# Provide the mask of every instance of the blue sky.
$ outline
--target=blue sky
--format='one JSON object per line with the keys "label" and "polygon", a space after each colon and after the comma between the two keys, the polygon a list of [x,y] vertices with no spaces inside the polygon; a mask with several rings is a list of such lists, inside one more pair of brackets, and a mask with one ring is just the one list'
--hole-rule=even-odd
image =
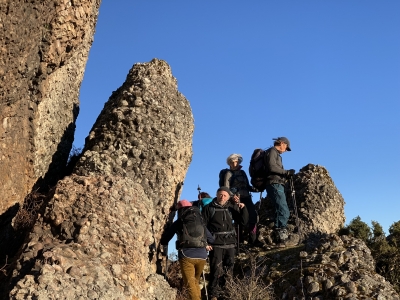
{"label": "blue sky", "polygon": [[192,162],[186,177],[181,199],[196,200],[198,184],[205,191],[216,194],[219,170],[226,167],[226,157],[232,153],[241,153],[244,159],[243,165],[246,172],[253,148],[266,148],[272,145],[272,137],[285,136],[290,139],[293,151],[282,155],[285,168],[298,170],[309,163],[325,166],[346,201],[345,209],[346,223],[357,216],[370,225],[372,220],[379,221],[387,234],[390,224],[400,220],[399,172],[400,165],[400,1],[336,1],[238,1],[234,0],[202,1],[169,1],[103,0],[80,95],[81,106],[74,145],[81,148],[98,115],[113,91],[120,87],[133,64],[159,58],[168,62],[178,82],[178,90],[190,101],[195,121]]}

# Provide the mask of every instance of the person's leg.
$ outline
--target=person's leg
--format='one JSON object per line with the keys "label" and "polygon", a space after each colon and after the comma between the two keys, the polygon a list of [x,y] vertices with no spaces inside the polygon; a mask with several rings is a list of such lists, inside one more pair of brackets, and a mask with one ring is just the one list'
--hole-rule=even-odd
{"label": "person's leg", "polygon": [[288,206],[286,200],[286,198],[283,185],[279,184],[274,184],[267,186],[267,192],[269,197],[270,197],[274,204],[275,210],[275,224],[276,228],[285,228],[290,214]]}
{"label": "person's leg", "polygon": [[188,293],[191,300],[200,300],[200,295],[198,291],[199,289],[198,284],[196,284],[195,275],[195,260],[190,258],[184,257],[179,260],[182,276],[184,283],[185,287],[188,289]]}
{"label": "person's leg", "polygon": [[201,293],[199,284],[200,282],[200,278],[202,274],[206,261],[205,259],[192,259],[194,260],[195,276],[196,292],[196,299],[201,299]]}
{"label": "person's leg", "polygon": [[236,249],[234,246],[233,248],[223,249],[224,250],[223,257],[223,270],[224,272],[222,280],[222,286],[224,286],[227,278],[228,276],[232,276],[235,261],[235,257]]}
{"label": "person's leg", "polygon": [[210,266],[210,278],[208,286],[209,286],[209,293],[210,297],[214,297],[212,296],[218,297],[219,291],[220,290],[219,285],[219,279],[223,272],[222,260],[223,254],[223,248],[213,247],[213,250],[209,252]]}
{"label": "person's leg", "polygon": [[255,242],[257,237],[256,233],[257,229],[257,214],[256,209],[251,197],[246,197],[240,200],[245,204],[249,214],[249,221],[248,228],[249,240],[250,244]]}

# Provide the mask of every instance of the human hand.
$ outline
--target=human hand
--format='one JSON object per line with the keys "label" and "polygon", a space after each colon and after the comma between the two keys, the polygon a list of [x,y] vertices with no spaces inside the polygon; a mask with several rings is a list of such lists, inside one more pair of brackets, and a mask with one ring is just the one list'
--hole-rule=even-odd
{"label": "human hand", "polygon": [[240,201],[240,195],[235,194],[232,198],[235,203],[239,203]]}
{"label": "human hand", "polygon": [[244,203],[243,203],[238,203],[239,208],[241,209],[246,206],[245,205]]}
{"label": "human hand", "polygon": [[207,245],[206,248],[207,252],[208,251],[214,250],[213,249],[211,245]]}

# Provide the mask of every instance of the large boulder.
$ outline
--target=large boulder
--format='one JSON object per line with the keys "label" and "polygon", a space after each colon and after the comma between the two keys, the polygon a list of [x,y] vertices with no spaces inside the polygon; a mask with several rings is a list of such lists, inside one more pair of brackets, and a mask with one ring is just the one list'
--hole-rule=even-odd
{"label": "large boulder", "polygon": [[88,55],[93,39],[95,26],[97,19],[100,0],[77,1],[51,0],[34,1],[12,0],[2,0],[0,4],[0,42],[2,46],[0,50],[0,180],[1,184],[0,203],[0,215],[15,205],[22,204],[25,198],[32,190],[54,182],[65,166],[74,138],[75,122],[79,109],[78,95]]}
{"label": "large boulder", "polygon": [[[335,185],[327,170],[322,166],[309,164],[304,167],[290,180],[286,183],[286,195],[287,201],[290,211],[290,217],[288,223],[289,239],[288,243],[293,245],[302,240],[314,238],[317,243],[320,235],[335,233],[344,226],[345,220],[344,206],[345,202],[341,194]],[[275,217],[275,211],[274,206],[269,197],[264,197],[259,204],[260,228],[260,239],[270,245],[274,239],[273,232],[273,224]]]}
{"label": "large boulder", "polygon": [[167,219],[170,207],[179,200],[180,189],[192,157],[193,116],[188,102],[182,94],[178,92],[176,79],[172,76],[170,68],[166,62],[155,59],[148,63],[136,64],[130,71],[125,82],[109,99],[86,140],[84,151],[72,174],[59,182],[43,216],[37,222],[24,247],[12,279],[10,299],[25,299],[29,297],[41,299],[53,299],[57,294],[59,298],[74,299],[173,299],[175,294],[161,275],[157,275],[159,240]]}

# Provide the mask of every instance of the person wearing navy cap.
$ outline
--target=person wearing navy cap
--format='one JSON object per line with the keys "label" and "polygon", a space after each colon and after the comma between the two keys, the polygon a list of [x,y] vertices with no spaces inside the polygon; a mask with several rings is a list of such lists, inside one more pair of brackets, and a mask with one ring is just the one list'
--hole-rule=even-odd
{"label": "person wearing navy cap", "polygon": [[273,138],[275,145],[266,150],[264,157],[264,161],[266,172],[267,186],[266,188],[268,196],[273,202],[275,210],[275,231],[276,241],[279,247],[286,247],[285,243],[288,238],[288,234],[286,228],[290,213],[286,200],[284,186],[288,177],[295,175],[295,169],[285,170],[282,163],[281,153],[282,154],[287,151],[291,151],[290,141],[285,137]]}

